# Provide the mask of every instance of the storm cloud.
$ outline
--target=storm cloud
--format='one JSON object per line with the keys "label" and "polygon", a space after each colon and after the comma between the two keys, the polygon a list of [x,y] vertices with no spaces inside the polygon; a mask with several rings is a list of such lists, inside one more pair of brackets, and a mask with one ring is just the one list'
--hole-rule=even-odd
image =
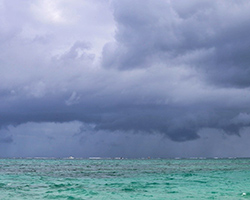
{"label": "storm cloud", "polygon": [[[195,148],[184,156],[202,156],[200,149],[204,156],[227,155],[241,156],[246,154],[234,153],[227,148],[223,151],[220,146],[225,137],[226,144],[233,144],[233,140],[240,140],[242,133],[246,139],[250,123],[250,110],[249,103],[250,95],[249,48],[250,44],[249,28],[249,14],[250,2],[244,1],[167,1],[139,0],[135,2],[130,0],[115,0],[111,1],[89,0],[82,2],[74,0],[69,2],[64,0],[48,1],[26,1],[22,3],[15,0],[0,0],[0,128],[0,143],[7,147],[3,154],[13,156],[28,142],[41,146],[49,141],[53,154],[33,146],[34,152],[29,154],[30,149],[25,150],[17,156],[41,155],[58,156],[80,155],[88,147],[95,155],[103,153],[103,156],[132,156],[132,151],[128,151],[129,146],[136,151],[135,157],[152,153],[155,156],[181,156],[180,145],[183,145],[183,153],[191,143]],[[69,141],[68,149],[72,148],[71,152],[63,151],[59,144],[64,145]],[[140,146],[132,140],[143,141]],[[205,141],[209,142],[207,146],[202,145]],[[172,149],[164,147],[164,142]],[[147,149],[157,148],[152,152]],[[93,154],[89,153],[82,156],[90,156]],[[67,139],[62,140],[60,134]],[[88,138],[89,143],[82,138]],[[165,151],[172,152],[164,155]],[[87,131],[81,128],[88,127]]]}

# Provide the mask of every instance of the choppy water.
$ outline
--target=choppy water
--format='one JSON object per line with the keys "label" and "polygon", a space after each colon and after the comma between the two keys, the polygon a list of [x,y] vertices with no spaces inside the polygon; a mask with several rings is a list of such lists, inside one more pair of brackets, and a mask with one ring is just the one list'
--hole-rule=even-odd
{"label": "choppy water", "polygon": [[26,159],[0,159],[0,200],[23,199],[93,199],[99,200],[104,199],[206,199],[250,199],[250,159],[206,159],[200,160],[196,159],[176,160],[77,160],[48,160]]}

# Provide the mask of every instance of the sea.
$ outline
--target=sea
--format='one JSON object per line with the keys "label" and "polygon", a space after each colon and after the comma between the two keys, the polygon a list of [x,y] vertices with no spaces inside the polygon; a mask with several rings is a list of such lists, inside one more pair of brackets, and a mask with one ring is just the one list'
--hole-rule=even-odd
{"label": "sea", "polygon": [[180,200],[187,199],[223,199],[227,200],[250,199],[250,158],[226,158],[222,159],[218,158],[208,159],[203,158],[181,159],[75,159],[30,159],[0,159],[0,200],[7,200],[65,199],[72,200],[95,199],[93,200],[130,199]]}

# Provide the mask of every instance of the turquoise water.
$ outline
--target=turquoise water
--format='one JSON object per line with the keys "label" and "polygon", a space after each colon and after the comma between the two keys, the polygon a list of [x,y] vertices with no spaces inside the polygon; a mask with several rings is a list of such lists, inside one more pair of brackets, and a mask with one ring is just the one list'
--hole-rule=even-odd
{"label": "turquoise water", "polygon": [[144,160],[49,160],[27,159],[0,159],[0,200],[39,199],[94,199],[98,200],[105,199],[204,199],[250,199],[250,159],[184,159],[176,160],[172,159]]}

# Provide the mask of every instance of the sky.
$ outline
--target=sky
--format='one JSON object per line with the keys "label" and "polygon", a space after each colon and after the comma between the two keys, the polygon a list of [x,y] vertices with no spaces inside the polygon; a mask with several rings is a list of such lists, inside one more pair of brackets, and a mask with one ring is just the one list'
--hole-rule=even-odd
{"label": "sky", "polygon": [[250,1],[235,0],[177,0],[80,0],[0,0],[0,157],[66,157],[70,156],[87,158],[91,156],[140,158],[149,156],[154,158],[185,157],[250,157],[250,34]]}

